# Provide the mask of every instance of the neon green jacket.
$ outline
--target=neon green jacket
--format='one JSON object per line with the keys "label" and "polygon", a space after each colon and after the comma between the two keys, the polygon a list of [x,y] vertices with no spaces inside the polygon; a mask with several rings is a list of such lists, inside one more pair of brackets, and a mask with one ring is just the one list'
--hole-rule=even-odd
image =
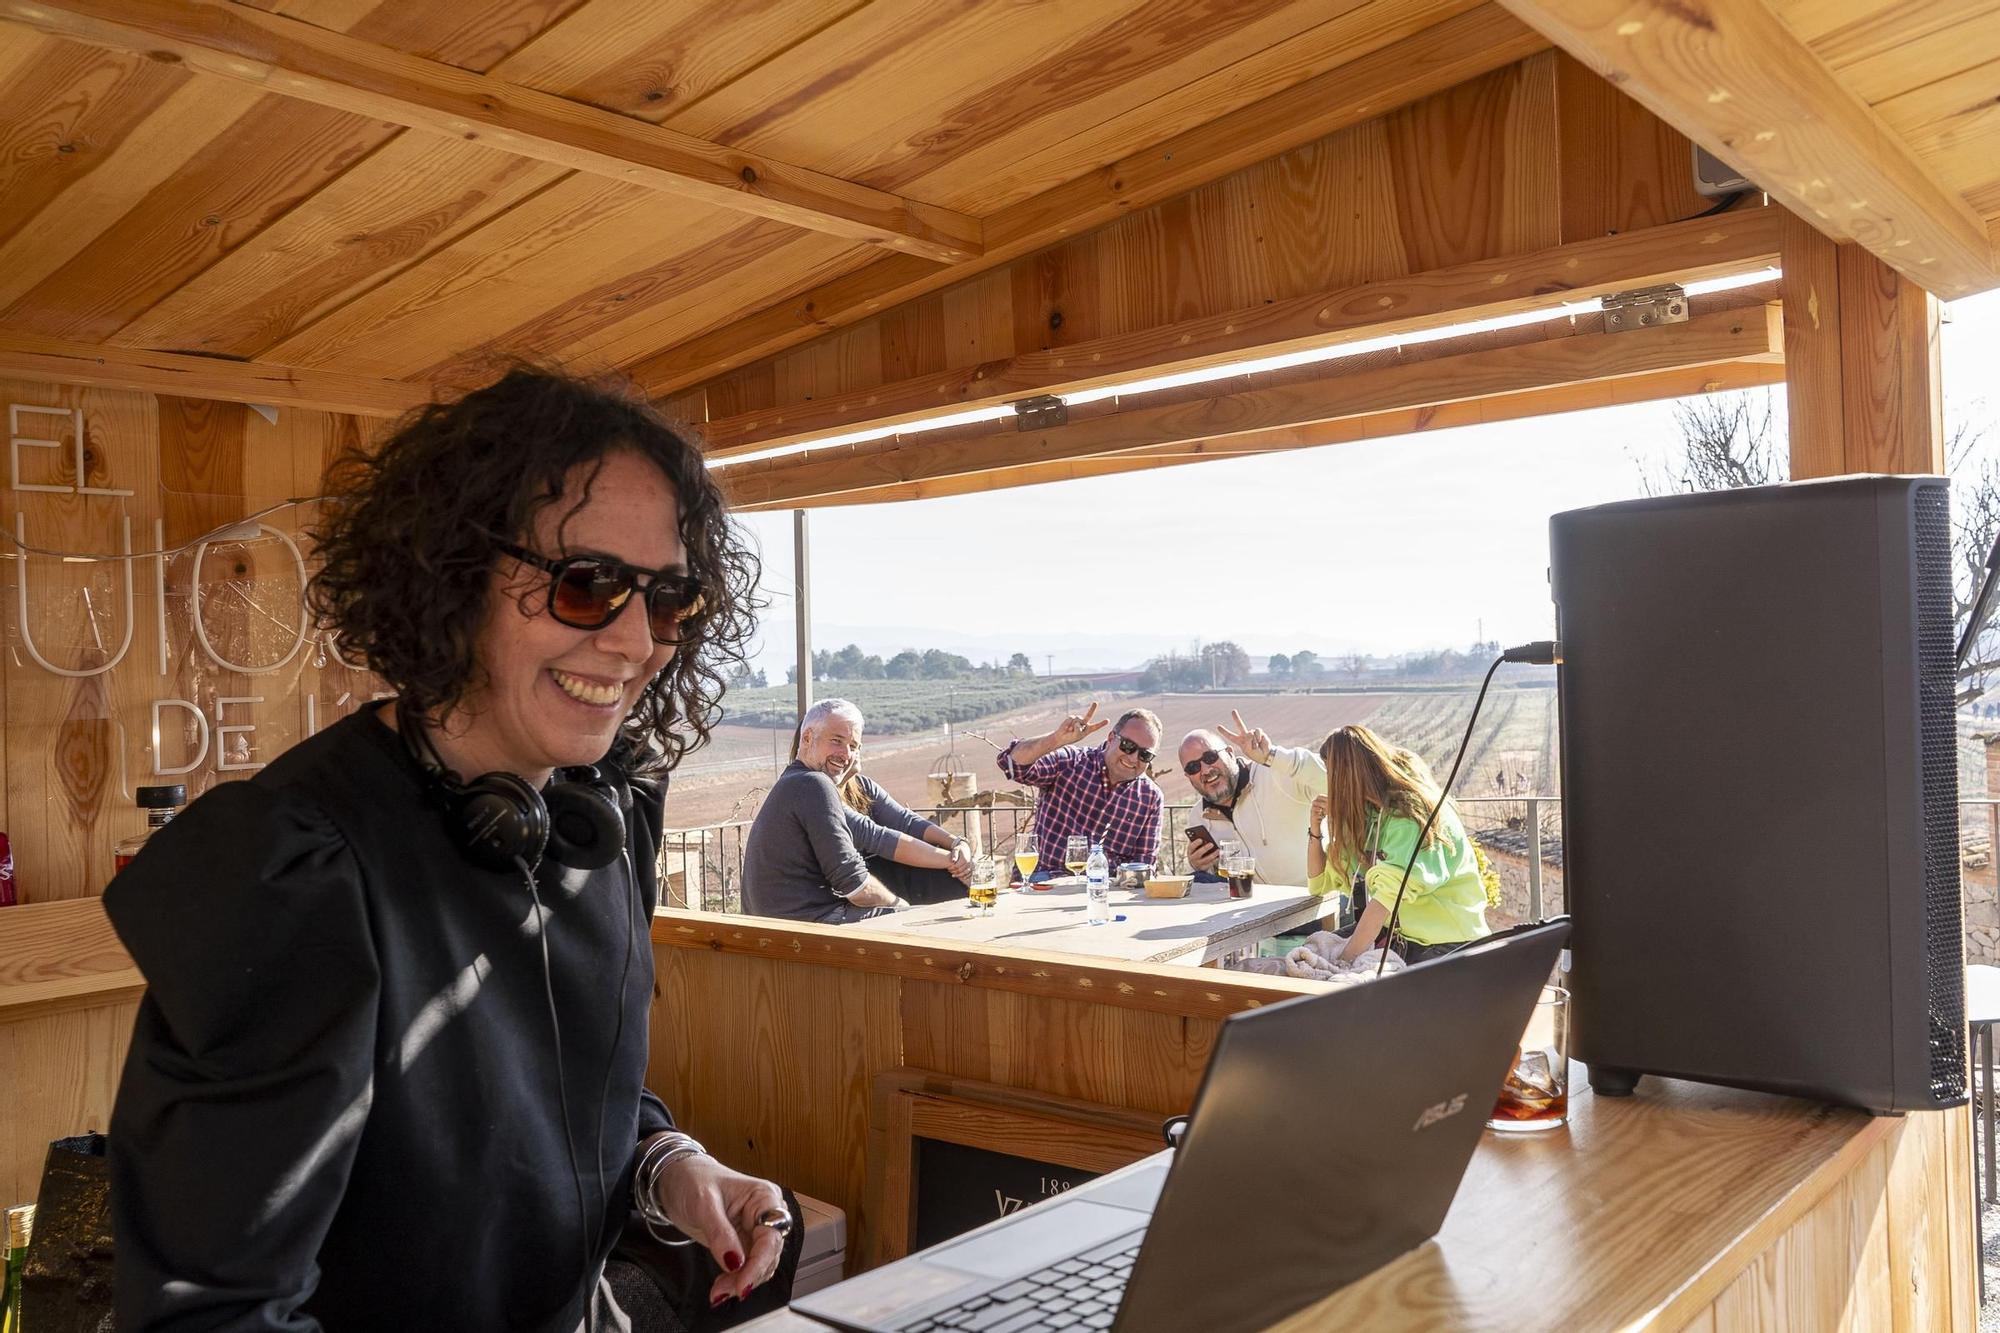
{"label": "neon green jacket", "polygon": [[[1417,944],[1458,943],[1482,938],[1491,933],[1485,918],[1487,899],[1474,845],[1453,807],[1448,801],[1435,822],[1433,843],[1415,858],[1399,914],[1399,933]],[[1379,848],[1375,862],[1366,872],[1367,896],[1389,908],[1394,903],[1405,865],[1411,861],[1422,822],[1405,816],[1390,815],[1377,838],[1378,813],[1367,824],[1367,840]],[[1348,896],[1358,856],[1353,849],[1335,849],[1321,874],[1312,878],[1308,887],[1314,894]]]}

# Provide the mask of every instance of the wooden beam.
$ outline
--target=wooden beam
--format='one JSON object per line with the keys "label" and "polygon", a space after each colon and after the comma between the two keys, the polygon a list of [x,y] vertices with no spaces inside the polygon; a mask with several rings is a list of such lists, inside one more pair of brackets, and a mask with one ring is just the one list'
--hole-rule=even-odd
{"label": "wooden beam", "polygon": [[1691,4],[1683,0],[1501,0],[1507,8],[1834,239],[1858,242],[1925,289],[1950,298],[2000,286],[2000,270],[1986,225],[1960,195],[1939,183],[1906,142],[1846,87],[1762,0]]}
{"label": "wooden beam", "polygon": [[1363,55],[1280,93],[1008,207],[985,219],[985,252],[978,260],[943,268],[900,256],[887,258],[625,368],[644,389],[660,397],[777,351],[1208,183],[1234,171],[1548,49],[1547,41],[1490,3]]}
{"label": "wooden beam", "polygon": [[762,504],[740,504],[739,511],[857,505],[938,498],[1297,450],[1643,402],[1783,384],[1786,366],[1768,361],[1747,361],[1663,371],[1608,381],[1582,383],[1417,408],[1409,408],[1226,438],[1213,445],[1206,441],[1178,442],[1112,455],[1040,463]]}
{"label": "wooden beam", "polygon": [[845,450],[829,458],[746,463],[717,473],[733,504],[759,506],[900,483],[1138,450],[1174,442],[1203,441],[1210,450],[1228,451],[1227,437],[1263,434],[1250,448],[1257,453],[1270,448],[1268,432],[1339,419],[1726,362],[1782,360],[1782,328],[1775,304],[1698,315],[1684,323],[1615,334],[1581,334],[1304,379],[1148,407],[1138,406],[1039,432],[990,434],[941,440],[919,437]]}
{"label": "wooden beam", "polygon": [[1857,244],[1837,245],[1796,220],[1787,227],[1782,285],[1785,319],[1787,432],[1791,477],[1801,479],[1870,472],[1945,473],[1937,299]]}
{"label": "wooden beam", "polygon": [[1783,210],[1752,208],[1722,215],[1374,282],[949,370],[846,394],[715,420],[701,427],[704,451],[715,457],[805,441],[842,430],[900,423],[1042,393],[1067,393],[1144,375],[1163,375],[1382,335],[1405,334],[1673,281],[1684,282],[1754,270],[1779,262]]}
{"label": "wooden beam", "polygon": [[984,248],[977,219],[446,64],[418,57],[288,17],[220,0],[0,0],[0,18],[61,39],[148,56],[287,96],[424,131],[467,140],[555,165],[805,229],[899,250],[927,261],[952,262],[978,257]]}
{"label": "wooden beam", "polygon": [[1785,326],[1787,438],[1790,455],[1790,475],[1800,479],[1845,473],[1845,434],[1840,347],[1840,295],[1836,243],[1785,210],[1780,294]]}
{"label": "wooden beam", "polygon": [[253,403],[374,417],[394,417],[431,400],[431,392],[425,385],[329,371],[79,343],[29,334],[0,331],[0,377],[30,379],[240,403]]}
{"label": "wooden beam", "polygon": [[1846,472],[1945,473],[1939,345],[1940,319],[1937,298],[1859,246],[1839,246],[1842,407],[1846,430]]}

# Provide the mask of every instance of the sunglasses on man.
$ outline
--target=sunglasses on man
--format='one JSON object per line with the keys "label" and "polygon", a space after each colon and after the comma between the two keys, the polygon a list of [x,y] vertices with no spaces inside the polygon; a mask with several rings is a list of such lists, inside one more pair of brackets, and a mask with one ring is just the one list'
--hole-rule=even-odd
{"label": "sunglasses on man", "polygon": [[1188,776],[1193,777],[1203,768],[1218,761],[1221,757],[1218,751],[1211,749],[1207,749],[1199,757],[1184,764],[1183,771]]}
{"label": "sunglasses on man", "polygon": [[582,555],[551,560],[509,542],[498,542],[499,549],[516,560],[549,574],[548,611],[559,624],[579,630],[599,630],[614,622],[635,592],[643,592],[650,635],[658,645],[679,645],[689,640],[688,622],[699,618],[704,602],[700,580],[691,574],[644,570],[609,557]]}
{"label": "sunglasses on man", "polygon": [[1155,755],[1155,751],[1141,747],[1135,742],[1123,736],[1116,737],[1120,751],[1126,755],[1137,755],[1142,763],[1150,765]]}

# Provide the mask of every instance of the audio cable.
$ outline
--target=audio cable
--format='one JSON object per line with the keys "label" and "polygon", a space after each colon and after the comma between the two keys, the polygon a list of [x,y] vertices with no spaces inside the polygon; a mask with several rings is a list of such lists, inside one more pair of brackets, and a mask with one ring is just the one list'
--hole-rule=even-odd
{"label": "audio cable", "polygon": [[[1561,664],[1562,659],[1560,642],[1551,640],[1533,642],[1506,649],[1489,667],[1483,679],[1451,768],[1419,833],[1402,875],[1385,930],[1389,944],[1395,941],[1400,909],[1416,858],[1446,802],[1469,747],[1469,741],[1492,679],[1501,665],[1512,662],[1545,665]],[[1386,965],[1389,945],[1384,946],[1375,976],[1380,977]]]}

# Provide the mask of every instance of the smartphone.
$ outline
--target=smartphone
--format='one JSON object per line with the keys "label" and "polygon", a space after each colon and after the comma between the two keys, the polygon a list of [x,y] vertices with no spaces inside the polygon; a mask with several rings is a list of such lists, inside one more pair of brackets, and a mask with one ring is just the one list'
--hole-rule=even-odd
{"label": "smartphone", "polygon": [[1216,841],[1208,829],[1201,825],[1192,825],[1183,830],[1192,847],[1205,845],[1211,847],[1216,846]]}

